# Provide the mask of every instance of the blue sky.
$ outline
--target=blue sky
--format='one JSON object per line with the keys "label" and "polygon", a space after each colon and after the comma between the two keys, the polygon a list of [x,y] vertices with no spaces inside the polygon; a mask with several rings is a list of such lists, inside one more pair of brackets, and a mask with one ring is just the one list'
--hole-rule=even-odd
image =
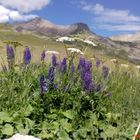
{"label": "blue sky", "polygon": [[[135,32],[140,31],[140,9],[139,11],[140,0],[60,0],[27,0],[29,1],[21,0],[8,0],[0,0],[0,11],[4,11],[0,13],[0,21],[3,22],[7,22],[10,20],[16,21],[25,20],[29,20],[35,17],[35,16],[39,16],[46,19],[51,21],[54,23],[64,25],[70,24],[78,22],[82,22],[86,23],[90,27],[92,31],[96,33],[104,36],[108,36]],[[6,8],[4,9],[1,8]],[[8,11],[5,10],[10,10]]]}

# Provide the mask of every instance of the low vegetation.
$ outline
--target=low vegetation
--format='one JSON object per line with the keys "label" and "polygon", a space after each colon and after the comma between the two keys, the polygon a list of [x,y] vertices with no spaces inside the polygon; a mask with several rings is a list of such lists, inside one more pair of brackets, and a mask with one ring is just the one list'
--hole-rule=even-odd
{"label": "low vegetation", "polygon": [[131,140],[139,123],[140,109],[140,101],[139,103],[140,95],[140,76],[132,73],[126,70],[122,71],[116,65],[116,69],[112,71],[109,67],[103,64],[98,58],[94,64],[85,58],[76,51],[72,51],[67,52],[67,57],[65,57],[59,62],[55,54],[52,54],[52,59],[50,64],[46,64],[45,59],[46,55],[45,51],[42,52],[40,58],[40,63],[38,64],[31,63],[32,55],[30,48],[26,47],[23,54],[23,62],[17,65],[15,62],[15,50],[10,46],[6,46],[7,58],[7,65],[3,64],[0,74],[0,139],[8,138],[9,137],[16,133],[27,134],[35,136],[45,140],[91,140],[95,139],[104,140],[110,139],[111,140]]}

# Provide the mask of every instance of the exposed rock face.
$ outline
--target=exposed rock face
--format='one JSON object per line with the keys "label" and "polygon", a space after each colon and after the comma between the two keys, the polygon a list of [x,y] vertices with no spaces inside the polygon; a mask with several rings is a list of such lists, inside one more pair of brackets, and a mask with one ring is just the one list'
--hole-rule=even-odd
{"label": "exposed rock face", "polygon": [[89,28],[86,24],[82,23],[77,23],[70,25],[65,25],[67,26],[61,25],[56,25],[47,20],[42,19],[38,17],[30,21],[21,23],[18,23],[14,25],[14,29],[17,31],[19,31],[20,28],[20,32],[22,30],[27,30],[34,31],[41,34],[48,35],[56,36],[58,35],[63,36],[72,34],[76,34],[86,32],[91,32]]}

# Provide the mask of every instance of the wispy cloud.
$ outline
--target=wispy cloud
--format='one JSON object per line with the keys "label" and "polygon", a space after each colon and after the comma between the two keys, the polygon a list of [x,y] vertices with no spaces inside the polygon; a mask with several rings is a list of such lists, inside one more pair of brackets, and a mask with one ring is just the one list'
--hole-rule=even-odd
{"label": "wispy cloud", "polygon": [[4,7],[5,6],[0,5],[0,23],[12,22],[17,21],[27,21],[36,17],[37,17],[37,15],[27,14],[23,14],[18,11],[9,9]]}
{"label": "wispy cloud", "polygon": [[26,13],[36,10],[39,10],[48,5],[51,1],[52,0],[0,0],[0,4],[6,7],[12,9],[10,8],[17,10],[21,12]]}
{"label": "wispy cloud", "polygon": [[48,5],[51,1],[52,0],[0,0],[0,23],[10,22],[19,21],[27,21],[36,17],[38,16],[36,15],[30,14],[31,12],[35,10],[39,10]]}
{"label": "wispy cloud", "polygon": [[87,2],[83,1],[80,2],[80,7],[84,10],[88,12],[89,12],[94,15],[93,21],[95,22],[93,23],[96,27],[97,28],[107,30],[127,31],[136,31],[140,30],[140,16],[137,16],[131,13],[130,10],[125,10],[111,9],[107,8],[102,5],[97,3],[98,4],[88,4]]}

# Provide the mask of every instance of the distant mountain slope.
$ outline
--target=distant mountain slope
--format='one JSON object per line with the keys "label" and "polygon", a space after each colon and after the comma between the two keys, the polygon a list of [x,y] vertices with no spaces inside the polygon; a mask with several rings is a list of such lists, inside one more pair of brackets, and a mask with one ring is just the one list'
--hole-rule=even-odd
{"label": "distant mountain slope", "polygon": [[110,37],[112,40],[119,41],[131,42],[140,41],[140,32],[137,32],[133,34],[127,34],[115,36]]}
{"label": "distant mountain slope", "polygon": [[[106,55],[110,55],[113,57],[120,57],[124,59],[136,61],[140,61],[140,43],[138,42],[131,42],[118,41],[105,37],[98,35],[92,31],[90,29],[87,24],[83,23],[76,23],[69,25],[57,25],[49,21],[38,17],[31,20],[27,22],[23,22],[10,24],[0,24],[0,40],[1,42],[5,40],[14,40],[14,38],[18,41],[20,40],[24,42],[27,42],[32,45],[33,44],[39,45],[34,39],[35,37],[39,38],[41,38],[37,41],[40,42],[39,40],[42,39],[46,42],[46,40],[51,40],[53,44],[56,40],[57,38],[67,36],[79,38],[86,40],[93,41],[97,46],[96,50],[97,49],[99,50]],[[27,39],[30,38],[30,35],[32,39]],[[75,44],[80,45],[80,44],[75,43]]]}
{"label": "distant mountain slope", "polygon": [[76,23],[69,25],[57,25],[47,20],[38,17],[26,22],[17,23],[12,26],[15,31],[20,32],[26,31],[30,31],[37,34],[51,37],[55,37],[62,36],[60,37],[74,35],[79,35],[80,37],[84,37],[86,39],[93,40],[93,39],[100,43],[102,43],[107,46],[112,48],[118,48],[122,47],[118,44],[118,45],[110,39],[105,37],[100,36],[90,30],[87,24],[83,23]]}
{"label": "distant mountain slope", "polygon": [[92,33],[91,32],[89,28],[86,24],[82,23],[77,23],[70,25],[65,25],[67,26],[61,25],[56,25],[47,20],[42,19],[38,17],[34,19],[27,22],[19,23],[13,25],[15,26],[13,26],[16,31],[21,32],[22,30],[26,30],[33,31],[37,33],[38,33],[48,36],[64,36],[72,34],[88,32],[88,33]]}

